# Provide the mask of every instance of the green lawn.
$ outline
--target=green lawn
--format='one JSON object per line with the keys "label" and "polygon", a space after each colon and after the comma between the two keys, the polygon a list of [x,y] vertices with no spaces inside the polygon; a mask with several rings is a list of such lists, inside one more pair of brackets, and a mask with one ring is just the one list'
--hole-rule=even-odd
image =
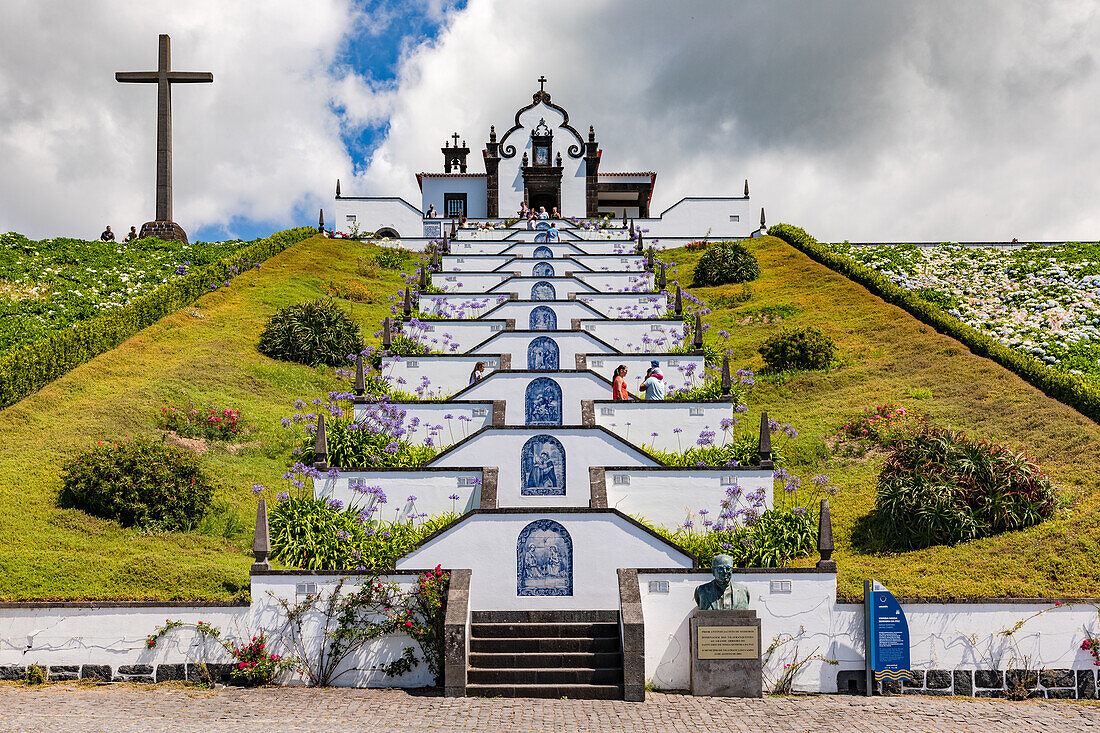
{"label": "green lawn", "polygon": [[[0,430],[6,448],[0,458],[0,599],[225,599],[247,595],[255,501],[249,489],[254,483],[279,486],[289,450],[287,435],[277,421],[292,412],[292,400],[323,395],[337,384],[331,369],[322,372],[261,357],[254,349],[264,322],[278,307],[321,295],[324,285],[357,279],[357,259],[377,249],[359,242],[313,238],[291,248],[186,308],[152,325],[117,348],[68,373],[34,395],[0,412]],[[99,440],[117,440],[136,435],[160,436],[153,418],[163,405],[185,405],[189,399],[197,403],[240,408],[243,420],[258,429],[245,441],[259,443],[234,453],[214,447],[202,459],[220,485],[215,500],[219,510],[201,531],[189,533],[148,533],[126,529],[78,511],[56,508],[61,464]],[[378,294],[373,304],[345,302],[369,339],[389,310],[388,296],[403,284],[398,272],[384,270],[368,280]]]}
{"label": "green lawn", "polygon": [[[832,500],[841,596],[861,597],[863,579],[874,577],[901,597],[960,598],[986,596],[1047,597],[1100,595],[1100,516],[1098,509],[1100,465],[1100,426],[1065,405],[1051,399],[992,361],[971,355],[960,343],[939,333],[771,236],[746,242],[759,259],[762,275],[752,286],[751,300],[712,312],[707,341],[733,350],[733,365],[759,369],[764,365],[755,348],[768,336],[786,326],[816,325],[835,340],[846,366],[829,373],[803,373],[779,385],[761,378],[750,399],[750,415],[762,408],[801,431],[790,454],[808,456],[820,452],[854,412],[889,401],[924,412],[933,420],[1028,453],[1057,482],[1067,506],[1058,518],[1031,529],[955,546],[888,554],[865,553],[852,546],[852,529],[874,504],[877,460],[831,458],[824,469],[844,491]],[[690,293],[713,304],[717,295],[731,300],[742,291],[740,284],[712,288],[691,288]],[[681,282],[690,283],[692,267],[700,254],[674,250],[664,257],[676,261]],[[797,312],[774,324],[748,318],[754,311],[785,306]],[[912,399],[910,390],[931,390],[930,399]],[[714,333],[721,328],[731,333],[728,342]]]}
{"label": "green lawn", "polygon": [[[336,386],[333,374],[276,362],[256,354],[254,346],[266,318],[279,306],[320,295],[325,284],[364,280],[377,292],[374,304],[346,303],[369,336],[388,312],[387,299],[403,283],[395,271],[367,278],[357,275],[357,260],[372,249],[363,243],[313,238],[291,248],[133,338],[0,413],[0,432],[7,448],[0,457],[0,599],[225,599],[246,595],[254,503],[249,486],[281,484],[289,444],[278,422],[296,397],[311,398]],[[967,353],[966,349],[772,237],[749,241],[763,270],[749,301],[714,310],[707,339],[719,345],[718,328],[730,331],[735,366],[761,367],[755,346],[784,325],[819,325],[839,344],[846,365],[834,372],[801,374],[779,385],[761,379],[749,400],[753,413],[762,408],[801,431],[788,453],[811,456],[858,409],[888,400],[920,409],[935,420],[1028,451],[1059,484],[1067,505],[1060,518],[1029,530],[953,547],[886,555],[866,554],[851,546],[851,529],[874,503],[875,461],[832,458],[824,470],[845,490],[833,500],[842,596],[859,596],[864,577],[875,577],[900,595],[951,598],[999,595],[1059,597],[1100,595],[1100,516],[1097,511],[1100,427],[1069,408],[1046,397],[1004,369]],[[215,448],[202,457],[221,485],[216,499],[221,509],[202,532],[144,534],[55,505],[62,462],[97,441],[156,434],[153,415],[163,406],[187,401],[240,408],[245,421],[257,427],[256,444],[235,454]],[[675,250],[664,255],[680,263],[678,277],[686,283],[698,254]],[[772,324],[746,318],[752,312],[779,306],[790,315]],[[741,293],[741,285],[690,291],[707,300]],[[932,391],[929,399],[910,399],[912,388]]]}

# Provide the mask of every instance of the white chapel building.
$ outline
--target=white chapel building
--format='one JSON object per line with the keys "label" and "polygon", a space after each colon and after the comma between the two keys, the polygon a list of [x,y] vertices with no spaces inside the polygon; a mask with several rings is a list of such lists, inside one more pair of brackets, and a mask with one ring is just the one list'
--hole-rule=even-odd
{"label": "white chapel building", "polygon": [[759,229],[762,211],[753,216],[746,179],[742,196],[686,196],[663,208],[653,206],[656,171],[616,171],[603,164],[603,153],[592,124],[583,136],[570,122],[570,114],[552,100],[542,77],[530,103],[520,108],[502,134],[492,125],[481,153],[481,166],[470,160],[471,149],[456,131],[442,146],[443,166],[440,172],[420,172],[416,176],[422,197],[415,204],[400,197],[343,195],[338,179],[336,186],[334,230],[345,231],[350,227],[398,240],[441,237],[446,221],[466,219],[469,225],[515,217],[523,200],[535,210],[557,211],[562,219],[630,218],[651,237],[685,239],[702,237],[747,238]]}

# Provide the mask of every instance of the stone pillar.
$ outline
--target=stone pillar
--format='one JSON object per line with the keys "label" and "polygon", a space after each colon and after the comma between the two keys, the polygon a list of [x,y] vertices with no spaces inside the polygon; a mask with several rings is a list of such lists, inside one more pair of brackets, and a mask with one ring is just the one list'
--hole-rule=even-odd
{"label": "stone pillar", "polygon": [[690,621],[691,673],[691,691],[693,695],[702,696],[760,698],[762,694],[761,625],[755,610],[700,610],[696,609]]}

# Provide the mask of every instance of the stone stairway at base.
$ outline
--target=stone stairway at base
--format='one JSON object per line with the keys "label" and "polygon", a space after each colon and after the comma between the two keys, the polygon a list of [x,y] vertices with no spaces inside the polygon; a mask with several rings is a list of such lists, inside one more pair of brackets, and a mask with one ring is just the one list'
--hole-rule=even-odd
{"label": "stone stairway at base", "polygon": [[470,649],[466,691],[467,696],[484,696],[595,699],[623,699],[623,666],[618,611],[474,611],[471,616]]}

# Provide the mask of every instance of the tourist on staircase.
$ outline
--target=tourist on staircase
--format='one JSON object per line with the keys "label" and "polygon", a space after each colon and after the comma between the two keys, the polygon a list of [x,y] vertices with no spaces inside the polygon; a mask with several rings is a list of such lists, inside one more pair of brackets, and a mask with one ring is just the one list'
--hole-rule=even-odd
{"label": "tourist on staircase", "polygon": [[475,365],[470,375],[469,382],[470,385],[476,384],[483,378],[483,374],[485,370],[485,363],[479,360]]}
{"label": "tourist on staircase", "polygon": [[660,401],[665,399],[667,389],[663,379],[663,375],[656,360],[653,360],[647,372],[646,377],[642,384],[643,396],[647,401],[654,400]]}
{"label": "tourist on staircase", "polygon": [[625,377],[627,373],[627,367],[624,365],[620,365],[615,369],[612,384],[612,392],[614,400],[629,400],[630,396],[628,387],[626,383]]}

